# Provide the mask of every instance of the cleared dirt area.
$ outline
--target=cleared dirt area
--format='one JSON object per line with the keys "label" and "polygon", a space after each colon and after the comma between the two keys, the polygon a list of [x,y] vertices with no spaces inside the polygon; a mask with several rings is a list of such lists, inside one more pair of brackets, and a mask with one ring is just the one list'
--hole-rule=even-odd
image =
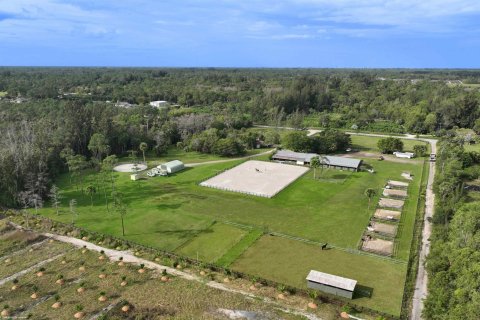
{"label": "cleared dirt area", "polygon": [[243,163],[212,178],[205,181],[199,184],[202,186],[223,190],[270,198],[274,196],[310,169],[305,167],[269,162],[252,160]]}
{"label": "cleared dirt area", "polygon": [[369,240],[363,241],[362,250],[379,254],[388,256],[392,254],[393,250],[393,242],[391,241],[380,239],[373,239]]}
{"label": "cleared dirt area", "polygon": [[138,171],[142,171],[147,169],[147,166],[144,164],[137,164],[137,170],[135,170],[135,165],[131,163],[127,164],[121,164],[114,167],[114,170],[118,172],[132,173]]}

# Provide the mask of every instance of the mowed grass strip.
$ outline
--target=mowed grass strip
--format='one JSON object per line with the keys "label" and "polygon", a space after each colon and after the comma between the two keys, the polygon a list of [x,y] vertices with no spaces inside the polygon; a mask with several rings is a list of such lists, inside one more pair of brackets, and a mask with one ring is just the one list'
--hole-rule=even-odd
{"label": "mowed grass strip", "polygon": [[215,262],[219,265],[223,267],[228,267],[237,259],[252,245],[263,235],[263,231],[258,229],[252,229],[237,243],[226,253],[219,259]]}
{"label": "mowed grass strip", "polygon": [[349,253],[335,249],[323,250],[319,247],[293,240],[267,235],[256,241],[254,245],[249,248],[231,265],[231,269],[251,274],[299,288],[306,288],[306,276],[311,269],[357,280],[359,289],[372,292],[370,297],[356,295],[352,302],[361,305],[396,316],[400,315],[401,305],[406,274],[406,265],[393,263],[384,259]]}
{"label": "mowed grass strip", "polygon": [[211,227],[202,231],[195,237],[177,250],[178,253],[192,258],[207,262],[213,262],[223,255],[243,237],[248,231],[236,227],[220,223],[216,223]]}
{"label": "mowed grass strip", "polygon": [[[381,137],[377,137],[358,135],[351,135],[352,149],[358,149],[363,151],[380,152],[377,145],[379,140],[384,139]],[[409,139],[401,139],[404,145],[404,150],[406,151],[413,152],[413,147],[416,145],[427,145],[427,148],[429,151],[430,147],[426,142],[413,140]]]}

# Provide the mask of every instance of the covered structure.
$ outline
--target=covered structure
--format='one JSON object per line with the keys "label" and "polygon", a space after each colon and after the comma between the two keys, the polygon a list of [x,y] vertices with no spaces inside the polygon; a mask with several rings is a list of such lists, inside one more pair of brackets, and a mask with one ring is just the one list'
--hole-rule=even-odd
{"label": "covered structure", "polygon": [[350,299],[352,299],[353,295],[357,282],[356,280],[346,278],[334,275],[313,270],[311,270],[306,278],[307,282],[307,287],[313,289],[319,290],[326,293],[335,295]]}
{"label": "covered structure", "polygon": [[278,161],[283,161],[294,162],[300,165],[310,165],[312,157],[320,157],[321,164],[325,167],[332,168],[355,171],[358,171],[361,165],[362,160],[351,158],[347,158],[335,156],[321,156],[317,154],[313,153],[304,153],[296,152],[288,150],[280,150],[274,155],[273,155],[272,159]]}
{"label": "covered structure", "polygon": [[185,167],[184,163],[178,160],[175,160],[162,164],[159,166],[157,168],[170,174],[178,172],[184,169]]}

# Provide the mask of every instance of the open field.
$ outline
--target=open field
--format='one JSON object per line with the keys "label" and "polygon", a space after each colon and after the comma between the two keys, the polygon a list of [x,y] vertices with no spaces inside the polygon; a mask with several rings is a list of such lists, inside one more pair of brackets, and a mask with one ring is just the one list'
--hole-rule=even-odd
{"label": "open field", "polygon": [[[398,314],[401,304],[406,264],[410,251],[423,167],[423,162],[415,161],[401,163],[363,159],[376,172],[348,172],[331,169],[317,170],[317,179],[313,178],[312,170],[303,175],[271,199],[201,187],[198,183],[243,162],[239,160],[224,163],[206,164],[185,170],[168,177],[159,177],[137,181],[131,181],[128,173],[115,173],[115,188],[122,193],[128,209],[125,219],[126,239],[142,244],[173,252],[206,262],[214,262],[244,272],[292,285],[304,287],[303,279],[309,268],[335,273],[334,264],[316,261],[314,251],[307,257],[295,257],[300,249],[295,246],[306,246],[305,253],[319,248],[300,241],[288,240],[294,244],[285,245],[282,238],[261,237],[262,233],[276,233],[320,243],[328,243],[335,248],[327,251],[343,265],[338,271],[343,275],[358,279],[361,285],[372,287],[376,294],[371,298],[361,298],[354,301],[376,310]],[[368,199],[363,193],[368,187],[378,191],[371,203],[376,203],[387,180],[400,180],[403,171],[410,171],[414,177],[408,188],[408,195],[398,228],[394,249],[394,258],[403,262],[352,253],[345,250],[357,250],[363,233],[376,208],[373,204],[368,210]],[[121,222],[118,214],[105,208],[104,187],[108,197],[111,190],[110,182],[102,183],[95,171],[90,171],[84,178],[85,184],[96,184],[98,192],[94,195],[92,207],[89,197],[71,184],[69,174],[63,175],[56,181],[66,200],[76,198],[78,216],[73,217],[77,225],[90,230],[121,237]],[[60,215],[56,215],[54,210],[48,206],[39,211],[48,217],[68,223],[73,219],[64,203]],[[301,263],[285,268],[284,274],[276,271],[284,262],[285,256]],[[356,142],[365,144],[363,148],[373,148],[377,144],[369,137]],[[372,276],[377,268],[389,276],[373,282]],[[389,294],[386,289],[389,285],[398,289]],[[257,266],[256,257],[262,257],[262,262]],[[419,142],[410,141],[412,146]]]}
{"label": "open field", "polygon": [[[362,151],[379,152],[377,145],[378,141],[383,138],[377,137],[357,135],[352,135],[351,138],[352,144],[352,148],[362,150]],[[404,144],[404,151],[413,152],[413,147],[416,145],[427,145],[429,151],[429,145],[424,142],[406,139],[401,139]]]}
{"label": "open field", "polygon": [[[221,309],[232,310],[245,310],[253,314],[269,316],[273,319],[300,320],[304,317],[286,313],[258,300],[248,299],[241,295],[211,288],[199,282],[190,281],[167,274],[168,281],[164,282],[157,271],[148,270],[144,273],[138,273],[139,266],[128,264],[121,266],[107,259],[99,260],[100,254],[92,251],[84,252],[69,245],[57,242],[44,242],[33,251],[27,251],[24,255],[12,258],[10,263],[13,267],[9,274],[17,274],[26,268],[23,260],[29,261],[32,254],[41,251],[45,253],[52,247],[61,248],[64,254],[59,258],[44,264],[44,276],[38,276],[34,270],[17,277],[17,285],[11,280],[0,285],[0,299],[1,309],[8,305],[9,316],[37,319],[71,319],[81,306],[84,319],[95,319],[102,316],[106,319],[131,319],[135,318],[150,319],[180,318],[185,319],[229,319],[226,315],[221,313]],[[320,314],[327,319],[334,319],[334,310],[326,306],[319,309]],[[126,314],[121,309],[125,304],[130,308]],[[44,254],[43,261],[51,258],[53,254]],[[61,305],[57,308],[51,307],[57,300]],[[107,301],[100,301],[99,298],[103,294]],[[77,292],[81,286],[84,292]],[[0,250],[0,256],[4,256],[4,252]],[[30,297],[35,292],[37,297]],[[60,275],[63,283],[59,283]],[[101,273],[106,277],[100,278]],[[81,271],[80,266],[86,269]],[[125,285],[120,284],[125,280]]]}
{"label": "open field", "polygon": [[[333,249],[321,251],[320,247],[289,239],[266,235],[249,248],[232,266],[231,268],[244,272],[257,274],[262,277],[283,282],[294,287],[306,288],[306,276],[310,270],[317,270],[357,280],[359,288],[366,293],[357,292],[353,302],[357,304],[366,306],[395,315],[399,315],[403,292],[403,286],[406,274],[406,264],[397,263],[365,255],[355,254]],[[364,296],[371,291],[371,297]]]}

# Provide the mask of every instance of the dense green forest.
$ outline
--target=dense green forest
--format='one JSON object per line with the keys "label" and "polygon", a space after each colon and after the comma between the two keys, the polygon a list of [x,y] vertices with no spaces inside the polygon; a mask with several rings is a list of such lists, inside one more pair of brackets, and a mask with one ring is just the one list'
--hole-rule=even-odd
{"label": "dense green forest", "polygon": [[[436,210],[433,220],[433,230],[431,240],[431,251],[427,259],[427,268],[429,275],[428,296],[425,303],[424,315],[426,319],[448,320],[453,319],[478,319],[478,310],[480,310],[480,256],[479,252],[480,240],[480,201],[471,198],[465,187],[465,183],[478,179],[480,174],[480,155],[476,152],[466,152],[463,147],[463,138],[452,134],[442,139],[438,155],[436,179],[434,189],[436,196]],[[479,192],[473,190],[474,194]]]}

